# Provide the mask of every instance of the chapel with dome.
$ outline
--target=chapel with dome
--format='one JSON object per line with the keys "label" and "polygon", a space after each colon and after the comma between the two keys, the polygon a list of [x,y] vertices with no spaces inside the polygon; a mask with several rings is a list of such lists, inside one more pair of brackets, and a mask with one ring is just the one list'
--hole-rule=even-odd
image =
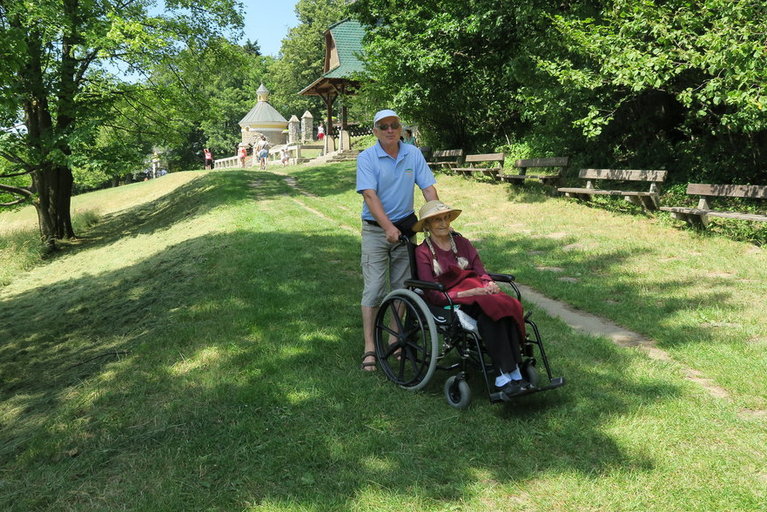
{"label": "chapel with dome", "polygon": [[286,143],[288,122],[268,101],[270,92],[262,83],[257,91],[258,99],[257,103],[245,116],[239,123],[241,128],[242,142],[243,145],[255,145],[263,134],[272,146]]}

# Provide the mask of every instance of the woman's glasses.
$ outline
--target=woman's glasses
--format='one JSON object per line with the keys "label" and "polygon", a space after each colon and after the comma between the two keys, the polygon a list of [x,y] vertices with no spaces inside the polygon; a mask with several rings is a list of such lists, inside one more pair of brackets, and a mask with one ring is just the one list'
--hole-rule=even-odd
{"label": "woman's glasses", "polygon": [[378,124],[377,127],[379,130],[384,131],[388,130],[391,127],[392,130],[396,130],[400,128],[401,124],[397,122],[393,122],[389,124]]}

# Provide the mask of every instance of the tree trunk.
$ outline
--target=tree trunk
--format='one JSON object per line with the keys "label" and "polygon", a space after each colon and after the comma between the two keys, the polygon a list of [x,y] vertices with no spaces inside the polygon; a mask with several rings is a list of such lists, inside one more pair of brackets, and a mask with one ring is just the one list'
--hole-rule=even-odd
{"label": "tree trunk", "polygon": [[33,176],[34,184],[38,191],[38,196],[34,203],[37,211],[41,237],[46,246],[50,249],[55,249],[55,240],[74,238],[74,233],[72,225],[70,212],[73,177],[70,169],[65,166],[44,166],[47,168],[35,172]]}
{"label": "tree trunk", "polygon": [[[34,202],[37,212],[41,237],[43,242],[49,250],[55,249],[55,240],[74,237],[70,212],[73,178],[71,170],[61,157],[72,154],[67,139],[75,120],[75,60],[72,54],[73,44],[76,39],[77,0],[67,0],[64,6],[72,22],[66,31],[62,44],[62,59],[60,67],[60,80],[56,97],[56,116],[54,121],[45,84],[44,46],[40,29],[36,28],[27,32],[28,57],[25,71],[22,77],[27,95],[23,104],[30,148],[36,169],[33,173],[33,188],[38,195]],[[52,146],[51,139],[59,139]]]}

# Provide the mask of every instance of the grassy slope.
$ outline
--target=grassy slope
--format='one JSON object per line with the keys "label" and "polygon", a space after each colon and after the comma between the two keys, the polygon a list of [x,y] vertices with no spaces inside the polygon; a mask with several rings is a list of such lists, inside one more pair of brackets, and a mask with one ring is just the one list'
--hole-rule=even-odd
{"label": "grassy slope", "polygon": [[[510,188],[439,176],[441,197],[466,210],[455,226],[479,244],[489,269],[514,273],[526,284],[651,336],[675,358],[670,362],[650,360],[639,352],[570,331],[559,322],[536,312],[554,367],[571,382],[561,390],[520,399],[514,406],[487,405],[480,382],[474,380],[475,405],[467,412],[452,411],[441,398],[442,374],[425,393],[409,394],[355,369],[360,355],[358,197],[353,191],[353,165],[289,169],[305,196],[278,175],[256,172],[208,173],[161,196],[162,179],[135,186],[146,202],[106,214],[81,247],[18,276],[0,292],[0,504],[2,510],[598,510],[759,510],[767,498],[764,419],[743,412],[766,407],[763,312],[765,253],[726,240],[702,238],[645,219],[615,214],[533,194],[507,198]],[[719,400],[685,378],[686,367],[697,369],[728,391],[731,397]],[[105,192],[90,204],[117,203],[115,195],[132,193],[125,188]]]}

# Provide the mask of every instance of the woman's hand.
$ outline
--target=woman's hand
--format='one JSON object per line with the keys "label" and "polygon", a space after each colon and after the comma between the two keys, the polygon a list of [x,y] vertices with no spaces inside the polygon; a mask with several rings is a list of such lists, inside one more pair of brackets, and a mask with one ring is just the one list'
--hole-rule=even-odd
{"label": "woman's hand", "polygon": [[458,292],[457,297],[468,297],[482,295],[490,295],[498,293],[501,291],[498,285],[494,282],[490,282],[484,287],[479,287],[471,289]]}

